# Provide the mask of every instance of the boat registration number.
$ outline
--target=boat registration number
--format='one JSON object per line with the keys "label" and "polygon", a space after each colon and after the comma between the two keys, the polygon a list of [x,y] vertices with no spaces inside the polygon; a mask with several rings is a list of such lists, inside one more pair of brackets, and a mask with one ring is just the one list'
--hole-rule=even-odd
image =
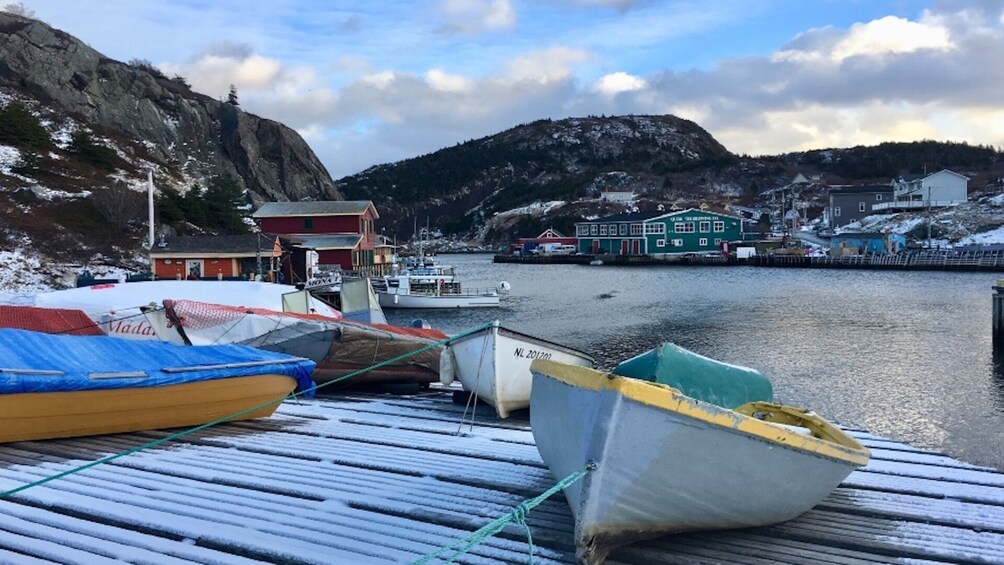
{"label": "boat registration number", "polygon": [[546,360],[551,358],[552,354],[547,352],[530,349],[526,349],[517,347],[519,348],[515,348],[514,357],[529,359],[539,359]]}

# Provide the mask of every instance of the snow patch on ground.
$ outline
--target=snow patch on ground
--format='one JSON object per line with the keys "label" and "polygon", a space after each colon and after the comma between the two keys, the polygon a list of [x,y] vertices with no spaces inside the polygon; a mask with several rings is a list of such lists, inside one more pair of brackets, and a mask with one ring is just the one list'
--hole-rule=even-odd
{"label": "snow patch on ground", "polygon": [[5,301],[5,298],[12,302],[19,302],[18,297],[29,296],[42,292],[53,290],[50,281],[50,277],[43,272],[43,267],[39,258],[25,253],[18,249],[11,251],[0,251],[0,302]]}
{"label": "snow patch on ground", "polygon": [[536,216],[545,215],[554,209],[566,204],[566,201],[550,201],[548,202],[535,202],[523,207],[497,212],[494,216],[502,218],[513,216],[524,215]]}
{"label": "snow patch on ground", "polygon": [[0,174],[11,175],[11,167],[15,165],[19,160],[21,154],[19,150],[11,146],[4,145],[0,145]]}

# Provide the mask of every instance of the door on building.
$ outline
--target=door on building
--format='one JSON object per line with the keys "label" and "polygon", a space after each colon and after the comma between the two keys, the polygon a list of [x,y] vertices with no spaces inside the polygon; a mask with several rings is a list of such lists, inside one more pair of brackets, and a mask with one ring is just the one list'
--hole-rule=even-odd
{"label": "door on building", "polygon": [[627,255],[629,251],[629,242],[626,240],[622,240],[621,245],[621,254],[623,255]]}
{"label": "door on building", "polygon": [[186,260],[186,278],[192,280],[201,279],[204,275],[204,260]]}
{"label": "door on building", "polygon": [[641,255],[640,241],[635,239],[632,243],[632,254],[635,255]]}
{"label": "door on building", "polygon": [[594,254],[598,254],[600,248],[599,241],[597,240],[593,240],[592,245],[592,253]]}

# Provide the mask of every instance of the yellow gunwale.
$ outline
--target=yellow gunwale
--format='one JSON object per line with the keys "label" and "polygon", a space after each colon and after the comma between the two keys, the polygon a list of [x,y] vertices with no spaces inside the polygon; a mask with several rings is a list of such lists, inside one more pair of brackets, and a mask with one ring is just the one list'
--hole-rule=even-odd
{"label": "yellow gunwale", "polygon": [[[678,390],[665,385],[614,375],[591,369],[536,359],[531,365],[531,370],[570,385],[593,391],[610,390],[634,401],[724,428],[735,430],[762,440],[859,466],[867,465],[871,453],[856,440],[829,422],[803,409],[773,403],[755,402],[730,410],[685,396]],[[762,413],[782,424],[797,425],[808,428],[814,435],[802,434],[751,416],[755,412]]]}

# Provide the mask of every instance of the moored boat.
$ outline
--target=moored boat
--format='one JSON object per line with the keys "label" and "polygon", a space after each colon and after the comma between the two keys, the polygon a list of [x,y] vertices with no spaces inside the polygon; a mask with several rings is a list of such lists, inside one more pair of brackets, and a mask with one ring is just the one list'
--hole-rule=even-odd
{"label": "moored boat", "polygon": [[500,418],[507,418],[512,411],[527,408],[530,404],[532,376],[530,370],[530,365],[534,359],[547,359],[584,367],[594,367],[595,361],[587,353],[540,338],[505,328],[497,320],[489,327],[450,342],[442,358],[444,366],[440,367],[440,379],[443,384],[450,385],[455,377],[463,385],[464,389],[495,408]]}
{"label": "moored boat", "polygon": [[267,308],[280,311],[311,312],[338,318],[339,312],[306,292],[287,285],[248,281],[199,281],[160,280],[140,282],[102,284],[37,294],[34,306],[82,310],[111,336],[142,340],[158,340],[140,309],[144,306],[170,298],[181,298],[239,306]]}
{"label": "moored boat", "polygon": [[270,416],[282,399],[297,387],[306,394],[312,393],[311,361],[239,345],[184,347],[157,341],[136,341],[104,336],[65,336],[13,329],[0,329],[0,442],[7,442],[80,436],[197,425],[232,416],[233,421]]}
{"label": "moored boat", "polygon": [[869,451],[838,428],[808,410],[757,401],[731,409],[696,400],[663,385],[548,361],[534,361],[530,422],[538,450],[555,477],[565,477],[593,462],[596,468],[564,491],[576,521],[575,538],[578,559],[587,564],[601,563],[612,548],[632,542],[680,532],[762,526],[790,520],[815,506],[857,467],[867,464]]}
{"label": "moored boat", "polygon": [[[442,346],[433,344],[448,337],[436,329],[399,327],[383,324],[370,324],[315,314],[280,312],[262,308],[247,308],[185,300],[164,300],[162,308],[146,310],[146,315],[157,336],[172,343],[200,345],[222,343],[237,343],[308,358],[317,364],[313,372],[315,382],[322,384],[380,363],[388,363],[359,375],[348,384],[387,382],[405,382],[428,384],[438,379]],[[416,354],[397,360],[393,359],[410,353]]]}
{"label": "moored boat", "polygon": [[760,372],[750,368],[726,363],[700,355],[671,343],[664,344],[621,363],[611,371],[618,375],[659,383],[675,388],[689,397],[727,408],[734,408],[752,401],[773,401],[772,383]]}
{"label": "moored boat", "polygon": [[371,279],[373,288],[383,309],[439,309],[499,307],[501,294],[509,289],[508,283],[500,282],[495,289],[465,289],[460,281],[428,275],[407,274],[389,275]]}

